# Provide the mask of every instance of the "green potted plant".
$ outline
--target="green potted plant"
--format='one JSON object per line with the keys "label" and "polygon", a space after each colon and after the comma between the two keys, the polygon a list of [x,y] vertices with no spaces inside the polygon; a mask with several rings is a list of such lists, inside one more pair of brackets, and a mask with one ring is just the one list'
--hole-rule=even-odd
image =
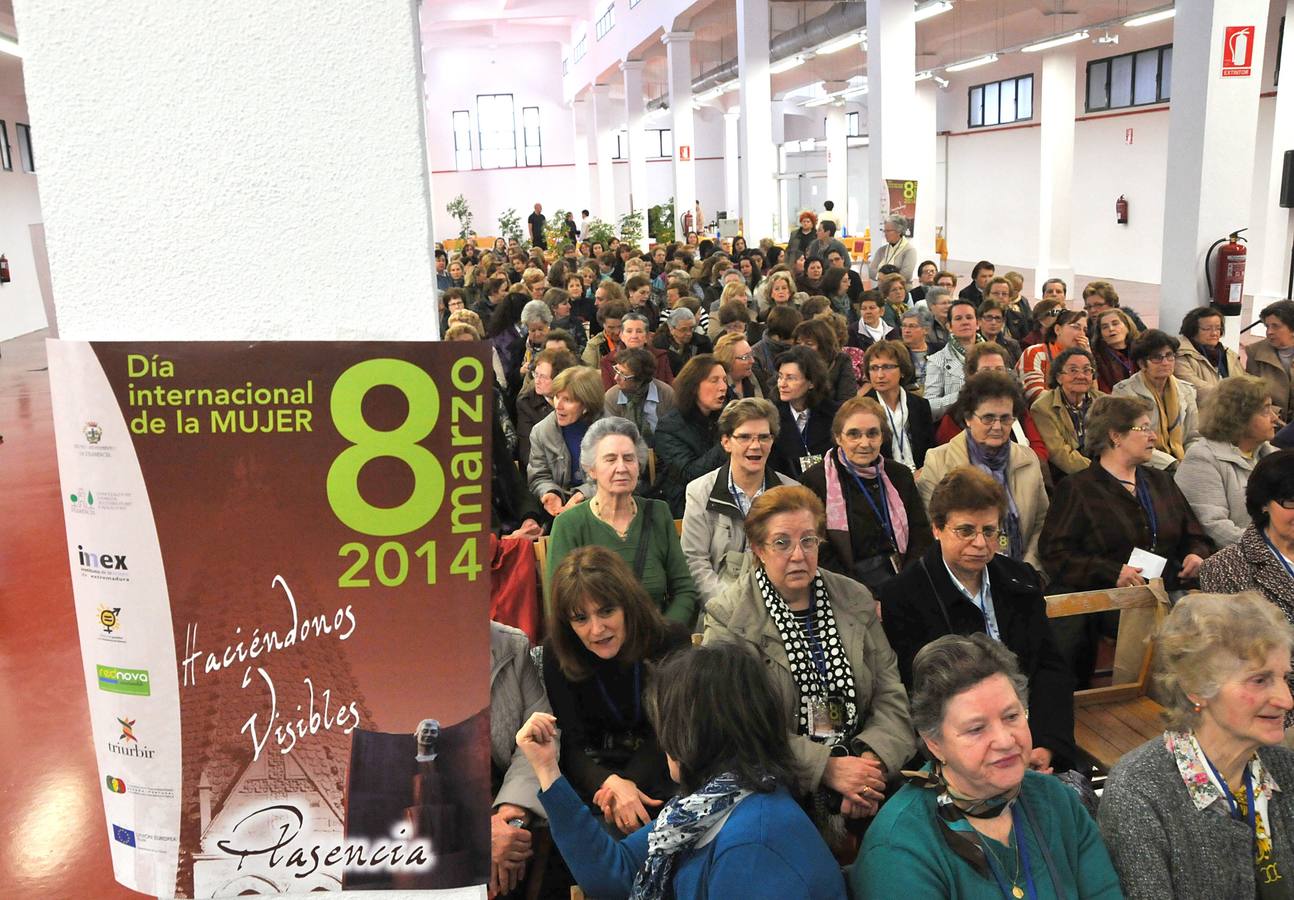
{"label": "green potted plant", "polygon": [[473,215],[463,195],[459,194],[447,204],[446,209],[459,223],[459,238],[465,241],[472,233],[472,223]]}

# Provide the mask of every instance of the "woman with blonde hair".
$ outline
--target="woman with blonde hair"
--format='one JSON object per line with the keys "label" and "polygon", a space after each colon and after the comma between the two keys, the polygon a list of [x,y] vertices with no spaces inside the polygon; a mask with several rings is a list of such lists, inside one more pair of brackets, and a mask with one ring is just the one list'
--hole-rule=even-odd
{"label": "woman with blonde hair", "polygon": [[729,333],[721,336],[715,345],[713,356],[727,367],[729,386],[727,400],[747,398],[764,398],[764,391],[758,380],[753,375],[754,357],[751,344],[745,334]]}
{"label": "woman with blonde hair", "polygon": [[1158,678],[1166,694],[1167,731],[1123,757],[1110,773],[1099,807],[1099,823],[1127,898],[1224,898],[1289,896],[1294,871],[1294,796],[1287,787],[1294,783],[1294,752],[1282,746],[1287,718],[1294,706],[1288,682],[1294,631],[1278,610],[1255,592],[1234,595],[1192,594],[1179,600],[1155,637]]}

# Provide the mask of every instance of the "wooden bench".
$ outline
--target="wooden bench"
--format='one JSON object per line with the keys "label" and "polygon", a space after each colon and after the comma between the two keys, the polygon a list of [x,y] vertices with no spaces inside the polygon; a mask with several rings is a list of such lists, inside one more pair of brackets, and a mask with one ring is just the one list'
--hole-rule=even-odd
{"label": "wooden bench", "polygon": [[1154,649],[1152,635],[1166,613],[1170,601],[1161,579],[1155,579],[1145,586],[1046,596],[1049,619],[1119,610],[1120,618],[1116,641],[1113,684],[1075,692],[1075,742],[1083,760],[1106,773],[1126,753],[1163,732],[1163,707],[1147,694]]}

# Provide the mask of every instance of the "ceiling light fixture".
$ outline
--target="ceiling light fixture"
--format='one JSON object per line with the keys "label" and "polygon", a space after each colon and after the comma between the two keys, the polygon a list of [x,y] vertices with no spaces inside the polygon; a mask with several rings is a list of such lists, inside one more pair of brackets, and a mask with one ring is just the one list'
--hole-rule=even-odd
{"label": "ceiling light fixture", "polygon": [[696,100],[703,103],[711,101],[716,99],[724,93],[726,89],[726,85],[718,85],[696,96]]}
{"label": "ceiling light fixture", "polygon": [[791,70],[803,64],[807,60],[804,56],[798,54],[778,61],[771,64],[770,69],[770,74],[780,74]]}
{"label": "ceiling light fixture", "polygon": [[1021,48],[1021,52],[1029,53],[1038,52],[1080,41],[1086,40],[1091,36],[1086,29],[1073,33],[1027,45]]}
{"label": "ceiling light fixture", "polygon": [[928,3],[922,6],[917,7],[915,11],[914,18],[914,22],[921,22],[952,10],[954,4],[949,0],[936,0],[936,2]]}
{"label": "ceiling light fixture", "polygon": [[827,105],[833,102],[837,99],[834,95],[826,95],[828,96],[819,97],[808,101],[803,105],[806,107],[817,107]]}
{"label": "ceiling light fixture", "polygon": [[932,70],[926,70],[916,73],[914,81],[920,82],[932,79],[935,76]]}
{"label": "ceiling light fixture", "polygon": [[946,72],[958,72],[978,67],[996,62],[1000,57],[995,53],[991,53],[983,56],[944,67]]}
{"label": "ceiling light fixture", "polygon": [[846,49],[852,47],[857,47],[861,45],[863,39],[860,33],[855,32],[829,42],[819,47],[816,51],[818,55],[829,55]]}
{"label": "ceiling light fixture", "polygon": [[839,96],[842,99],[848,99],[864,95],[868,93],[868,88],[866,85],[861,87],[847,90],[840,93]]}
{"label": "ceiling light fixture", "polygon": [[22,58],[23,54],[16,39],[0,33],[0,53],[11,55],[18,58]]}
{"label": "ceiling light fixture", "polygon": [[1175,17],[1175,7],[1168,8],[1137,16],[1126,20],[1123,24],[1130,27],[1140,27],[1169,19]]}

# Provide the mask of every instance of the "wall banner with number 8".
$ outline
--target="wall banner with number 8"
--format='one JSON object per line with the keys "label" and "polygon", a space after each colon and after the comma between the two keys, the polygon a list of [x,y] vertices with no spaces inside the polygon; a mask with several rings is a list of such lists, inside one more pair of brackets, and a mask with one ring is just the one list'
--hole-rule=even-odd
{"label": "wall banner with number 8", "polygon": [[50,376],[71,571],[90,710],[86,733],[95,750],[115,876],[122,884],[149,895],[195,897],[383,888],[437,891],[485,884],[490,876],[489,669],[490,441],[493,399],[488,346],[414,342],[108,343],[49,341]]}
{"label": "wall banner with number 8", "polygon": [[908,227],[905,236],[912,237],[914,233],[917,207],[917,181],[909,179],[885,179],[883,187],[882,196],[887,204],[886,208],[881,211],[883,215],[890,214],[903,215],[908,221]]}

